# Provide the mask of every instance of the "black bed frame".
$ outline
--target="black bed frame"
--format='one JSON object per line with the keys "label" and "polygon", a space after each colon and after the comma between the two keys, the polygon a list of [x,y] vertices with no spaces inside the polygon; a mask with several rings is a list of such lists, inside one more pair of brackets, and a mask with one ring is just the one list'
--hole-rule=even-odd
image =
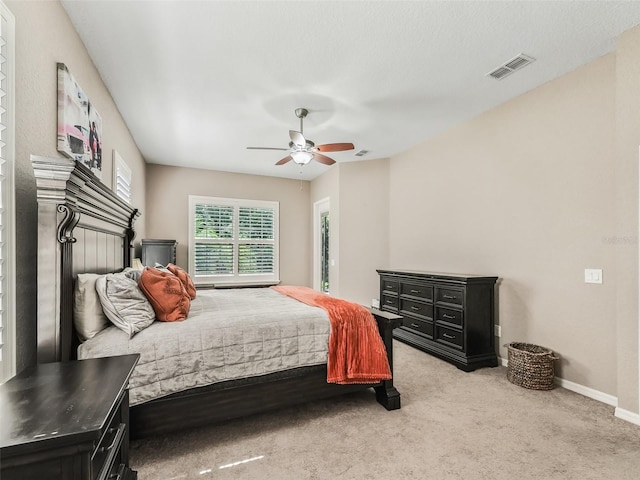
{"label": "black bed frame", "polygon": [[[104,273],[117,271],[131,264],[134,233],[133,225],[140,212],[115,196],[86,166],[69,159],[31,156],[38,189],[39,242],[38,255],[38,362],[75,360],[78,341],[73,325],[73,285],[77,274],[87,272]],[[370,388],[374,388],[377,401],[389,410],[400,409],[400,395],[393,383],[393,379],[370,385],[339,385],[326,383],[326,365],[295,369],[251,378],[224,382],[181,392],[131,407],[130,414],[132,438],[137,438],[164,433],[243,416]],[[392,313],[370,309],[376,320],[387,351],[389,362],[393,370],[392,330],[400,324],[402,318]]]}

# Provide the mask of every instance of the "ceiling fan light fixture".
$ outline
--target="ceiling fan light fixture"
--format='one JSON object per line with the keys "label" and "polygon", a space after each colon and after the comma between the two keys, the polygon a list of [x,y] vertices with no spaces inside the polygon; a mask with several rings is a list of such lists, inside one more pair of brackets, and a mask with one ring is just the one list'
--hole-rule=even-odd
{"label": "ceiling fan light fixture", "polygon": [[294,162],[300,165],[305,165],[309,163],[312,159],[314,155],[310,152],[306,151],[295,151],[291,153],[291,157],[293,158]]}

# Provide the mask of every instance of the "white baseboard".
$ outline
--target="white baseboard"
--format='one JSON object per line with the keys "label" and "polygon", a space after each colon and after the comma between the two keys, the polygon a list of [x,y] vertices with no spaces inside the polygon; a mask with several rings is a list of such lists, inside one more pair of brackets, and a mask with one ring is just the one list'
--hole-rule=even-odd
{"label": "white baseboard", "polygon": [[558,377],[555,378],[555,383],[560,386],[567,389],[593,399],[612,406],[617,407],[618,400],[617,397],[605,393]]}
{"label": "white baseboard", "polygon": [[614,415],[621,419],[640,426],[640,414],[638,414],[616,407]]}
{"label": "white baseboard", "polygon": [[[616,407],[616,416],[632,423],[639,423],[640,415],[638,414],[617,408],[618,399],[614,396],[558,377],[555,377],[555,383],[560,386],[574,392],[612,406]],[[508,366],[508,358],[499,357],[499,362],[506,367]],[[619,409],[621,413],[617,413]]]}

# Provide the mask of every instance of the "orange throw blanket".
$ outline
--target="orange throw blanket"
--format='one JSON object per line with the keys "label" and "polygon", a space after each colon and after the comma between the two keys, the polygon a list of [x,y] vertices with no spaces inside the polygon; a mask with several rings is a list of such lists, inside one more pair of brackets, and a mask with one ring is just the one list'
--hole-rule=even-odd
{"label": "orange throw blanket", "polygon": [[377,383],[382,380],[387,380],[392,378],[391,372],[385,347],[379,334],[377,324],[371,313],[361,305],[334,298],[306,287],[294,286],[276,286],[271,288],[283,294],[309,305],[322,308],[327,311],[331,326],[329,341],[327,369],[327,382],[341,384],[358,384]]}

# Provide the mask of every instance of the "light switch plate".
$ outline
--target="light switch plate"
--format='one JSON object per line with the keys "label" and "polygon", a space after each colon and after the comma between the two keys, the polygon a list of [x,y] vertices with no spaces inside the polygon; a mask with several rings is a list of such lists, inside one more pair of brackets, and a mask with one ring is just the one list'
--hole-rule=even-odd
{"label": "light switch plate", "polygon": [[603,283],[602,270],[603,269],[585,269],[585,283],[587,283],[602,284]]}

